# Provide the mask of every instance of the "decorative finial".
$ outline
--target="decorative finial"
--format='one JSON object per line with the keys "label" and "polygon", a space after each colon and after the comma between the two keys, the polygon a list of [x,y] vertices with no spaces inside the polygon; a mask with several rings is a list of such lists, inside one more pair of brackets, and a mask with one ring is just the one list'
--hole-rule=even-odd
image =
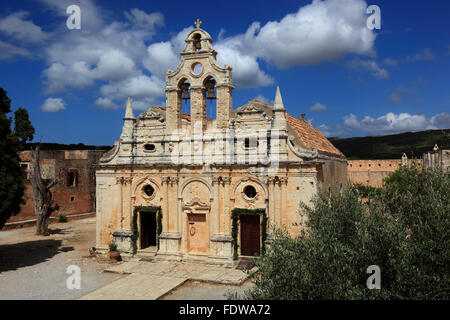
{"label": "decorative finial", "polygon": [[202,20],[201,22],[197,17],[197,19],[194,24],[195,24],[197,29],[199,29],[201,24],[202,24]]}

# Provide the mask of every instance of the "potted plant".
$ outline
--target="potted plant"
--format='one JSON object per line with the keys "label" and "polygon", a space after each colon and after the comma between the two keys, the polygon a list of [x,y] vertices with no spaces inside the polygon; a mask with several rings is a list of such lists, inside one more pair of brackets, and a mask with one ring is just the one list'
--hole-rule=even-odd
{"label": "potted plant", "polygon": [[115,262],[120,261],[121,255],[120,257],[120,252],[121,251],[117,250],[117,245],[114,243],[110,243],[109,247],[109,251],[108,254],[111,260]]}

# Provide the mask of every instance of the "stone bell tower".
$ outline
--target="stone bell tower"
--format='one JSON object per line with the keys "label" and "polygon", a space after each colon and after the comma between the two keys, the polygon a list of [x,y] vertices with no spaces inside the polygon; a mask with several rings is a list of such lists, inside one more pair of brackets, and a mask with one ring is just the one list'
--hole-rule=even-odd
{"label": "stone bell tower", "polygon": [[224,130],[228,127],[228,122],[230,118],[232,107],[232,91],[234,87],[232,84],[232,68],[227,65],[220,67],[216,59],[217,54],[212,45],[213,40],[207,32],[200,28],[201,22],[198,18],[195,23],[196,27],[187,36],[185,40],[186,44],[184,49],[181,53],[181,61],[176,70],[168,70],[166,74],[166,104],[167,108],[166,115],[166,134],[170,134],[175,130],[181,128],[181,114],[182,100],[190,101],[191,119],[191,131],[195,127],[205,130],[207,125],[206,102],[207,99],[216,100],[216,116],[215,127]]}

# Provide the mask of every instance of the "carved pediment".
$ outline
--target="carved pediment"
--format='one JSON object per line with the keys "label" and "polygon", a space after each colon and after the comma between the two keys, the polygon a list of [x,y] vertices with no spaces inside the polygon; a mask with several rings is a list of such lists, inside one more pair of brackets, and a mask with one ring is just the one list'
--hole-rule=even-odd
{"label": "carved pediment", "polygon": [[263,109],[252,102],[249,102],[249,103],[241,107],[237,112],[238,115],[252,113],[263,113]]}
{"label": "carved pediment", "polygon": [[138,119],[143,120],[157,120],[161,122],[165,121],[164,120],[164,117],[161,111],[152,107],[152,108],[149,109],[141,114],[138,118]]}
{"label": "carved pediment", "polygon": [[184,203],[182,207],[186,210],[186,209],[191,211],[194,210],[194,211],[201,210],[209,210],[211,206],[210,205],[209,203],[203,202],[199,197],[195,197],[191,199],[191,201]]}

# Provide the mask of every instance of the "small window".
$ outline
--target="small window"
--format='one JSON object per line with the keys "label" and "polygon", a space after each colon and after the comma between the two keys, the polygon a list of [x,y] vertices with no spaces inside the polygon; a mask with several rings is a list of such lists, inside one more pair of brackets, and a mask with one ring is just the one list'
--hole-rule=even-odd
{"label": "small window", "polygon": [[76,187],[78,183],[78,174],[77,170],[69,170],[66,174],[66,186],[69,187]]}
{"label": "small window", "polygon": [[22,164],[20,165],[22,172],[23,177],[25,180],[29,180],[28,169],[28,165],[26,164]]}
{"label": "small window", "polygon": [[[255,146],[252,145],[252,147],[250,143],[250,138],[245,138],[244,141],[244,148],[246,149],[248,149]],[[257,140],[256,142],[256,147],[260,146],[259,145],[259,143]]]}
{"label": "small window", "polygon": [[256,196],[256,190],[253,186],[249,185],[244,188],[244,194],[250,199],[254,199]]}
{"label": "small window", "polygon": [[145,150],[148,151],[155,151],[156,147],[154,144],[145,144],[144,147]]}
{"label": "small window", "polygon": [[151,197],[154,193],[154,188],[150,185],[146,185],[144,188],[144,192],[147,196]]}

